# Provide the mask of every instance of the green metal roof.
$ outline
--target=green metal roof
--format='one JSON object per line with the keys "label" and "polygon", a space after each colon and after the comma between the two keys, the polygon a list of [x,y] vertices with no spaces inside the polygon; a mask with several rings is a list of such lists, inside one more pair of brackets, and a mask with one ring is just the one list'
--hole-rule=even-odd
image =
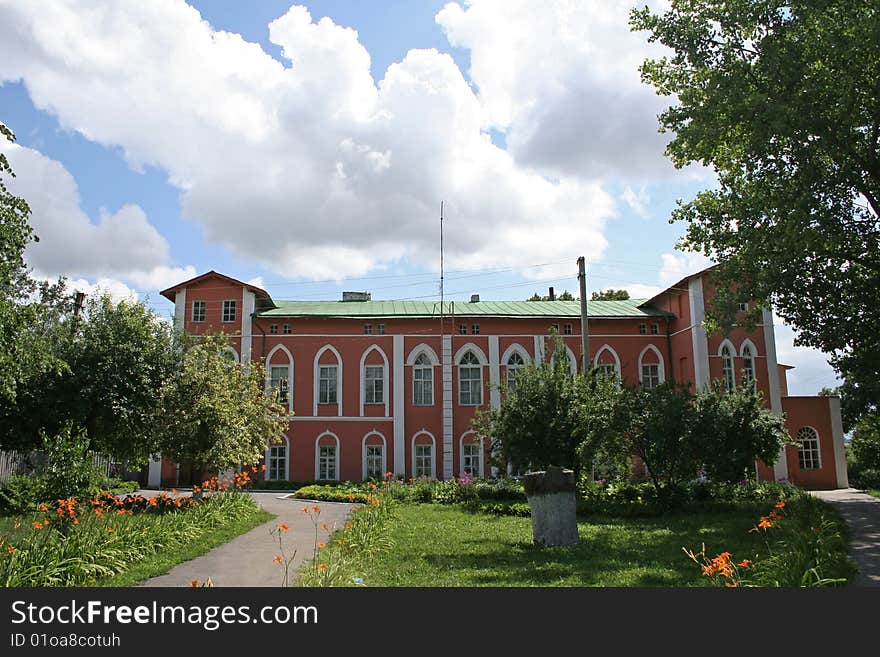
{"label": "green metal roof", "polygon": [[[410,317],[414,318],[437,317],[441,314],[439,301],[274,301],[277,307],[257,313],[259,317],[330,317],[353,318],[374,317]],[[443,303],[445,315],[525,318],[536,317],[580,317],[580,301],[485,301],[477,302],[458,301]],[[645,299],[632,299],[624,301],[587,301],[588,318],[628,318],[673,316],[671,314],[652,307],[639,307]]]}

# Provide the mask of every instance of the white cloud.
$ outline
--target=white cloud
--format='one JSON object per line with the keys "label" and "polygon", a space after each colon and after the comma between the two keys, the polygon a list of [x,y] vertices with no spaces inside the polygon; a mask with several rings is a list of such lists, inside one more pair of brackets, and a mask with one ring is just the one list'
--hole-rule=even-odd
{"label": "white cloud", "polygon": [[688,252],[684,253],[662,253],[661,258],[662,264],[659,276],[660,283],[666,287],[674,284],[686,276],[696,273],[712,265],[712,261],[701,253],[693,252]]}
{"label": "white cloud", "polygon": [[26,262],[43,277],[83,277],[104,282],[113,293],[126,294],[131,291],[120,279],[128,280],[142,289],[161,289],[195,275],[194,267],[169,267],[169,248],[166,239],[151,225],[142,209],[136,205],[125,205],[115,212],[102,209],[96,222],[92,221],[80,206],[79,190],[72,176],[61,163],[47,157],[35,150],[12,144],[0,139],[0,152],[5,153],[16,176],[7,181],[10,192],[25,199],[31,208],[30,224],[39,240],[28,244],[25,253]]}
{"label": "white cloud", "polygon": [[649,212],[650,195],[644,187],[640,188],[638,192],[634,192],[628,184],[621,195],[622,200],[639,216],[644,218],[648,216]]}
{"label": "white cloud", "polygon": [[778,363],[795,367],[786,374],[789,395],[816,395],[824,387],[834,388],[842,383],[837,377],[833,369],[828,363],[828,356],[819,350],[812,348],[794,345],[798,333],[787,325],[774,312],[773,317]]}
{"label": "white cloud", "polygon": [[[359,275],[402,259],[436,269],[439,263],[438,204],[446,200],[446,260],[449,267],[486,267],[555,262],[581,253],[595,260],[605,250],[604,223],[616,212],[613,199],[592,179],[612,168],[653,171],[663,145],[656,138],[652,106],[631,67],[644,53],[626,50],[641,38],[618,43],[628,28],[614,24],[626,18],[620,3],[587,11],[573,7],[569,27],[559,36],[560,9],[537,22],[528,7],[474,3],[452,23],[450,7],[438,18],[453,39],[472,48],[478,97],[449,56],[432,50],[412,50],[377,83],[370,77],[370,57],[353,31],[324,18],[314,23],[305,8],[295,6],[269,26],[270,38],[290,61],[287,67],[238,35],[213,30],[197,11],[179,0],[96,4],[71,0],[35,4],[0,1],[0,81],[22,79],[36,107],[56,115],[61,125],[106,146],[119,146],[131,166],[157,165],[180,190],[184,216],[200,224],[208,240],[284,275],[318,279]],[[498,43],[500,30],[516,28],[531,52],[518,57],[504,75],[514,75],[534,57],[521,76],[495,88],[486,83],[483,59],[487,49],[465,29],[483,7],[499,19],[485,44]],[[533,79],[537,67],[560,54],[562,47],[575,53],[550,71],[546,85]],[[505,123],[512,154],[491,144],[485,129]],[[126,221],[146,234],[146,220],[127,210],[124,217],[107,216],[107,230]],[[161,243],[152,238],[143,243],[155,258]],[[589,117],[599,106],[614,101],[602,116]],[[637,107],[646,116],[642,122],[627,118]],[[488,30],[483,13],[471,30]],[[529,98],[541,96],[541,104],[529,110]],[[546,276],[548,271],[530,270],[531,276]]]}
{"label": "white cloud", "polygon": [[85,279],[68,279],[66,287],[71,293],[76,292],[82,292],[89,296],[108,294],[115,302],[124,301],[136,301],[140,298],[138,292],[129,287],[122,282],[114,279],[104,278],[100,278],[92,282]]}
{"label": "white cloud", "polygon": [[508,146],[518,163],[563,175],[591,178],[610,175],[654,177],[671,175],[674,169],[662,154],[670,135],[659,135],[656,115],[669,104],[669,99],[656,96],[652,88],[642,83],[638,69],[644,58],[665,54],[661,45],[647,43],[646,35],[631,32],[628,23],[631,0],[533,2],[529,0],[469,0],[465,7],[449,2],[436,17],[452,44],[470,49],[471,74],[492,126],[506,133]]}

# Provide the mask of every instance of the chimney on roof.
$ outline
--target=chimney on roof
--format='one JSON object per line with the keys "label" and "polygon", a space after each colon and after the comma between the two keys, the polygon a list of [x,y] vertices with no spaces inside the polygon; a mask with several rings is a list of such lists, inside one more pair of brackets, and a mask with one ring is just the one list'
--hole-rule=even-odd
{"label": "chimney on roof", "polygon": [[363,302],[371,300],[371,292],[366,292],[343,291],[342,296],[342,302]]}
{"label": "chimney on roof", "polygon": [[472,294],[470,300],[471,303],[476,303],[480,301],[480,297],[479,294]]}
{"label": "chimney on roof", "polygon": [[551,301],[555,301],[556,299],[554,289],[555,288],[551,286],[550,288],[549,286],[549,300]]}

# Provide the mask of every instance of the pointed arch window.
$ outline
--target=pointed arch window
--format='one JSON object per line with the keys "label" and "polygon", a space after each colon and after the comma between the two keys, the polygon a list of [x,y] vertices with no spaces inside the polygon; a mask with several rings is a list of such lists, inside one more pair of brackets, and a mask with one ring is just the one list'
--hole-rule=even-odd
{"label": "pointed arch window", "polygon": [[507,386],[510,391],[514,390],[516,386],[516,380],[519,370],[525,366],[525,362],[523,358],[519,353],[514,351],[508,359],[506,364],[507,372]]}
{"label": "pointed arch window", "polygon": [[428,406],[433,405],[433,364],[427,355],[423,352],[416,358],[413,369],[413,404],[420,406]]}
{"label": "pointed arch window", "polygon": [[472,352],[468,350],[463,356],[459,362],[458,366],[459,382],[459,404],[463,406],[478,406],[482,404],[482,366],[476,355]]}
{"label": "pointed arch window", "polygon": [[732,351],[726,343],[721,349],[720,355],[722,362],[722,377],[725,389],[728,391],[732,391],[735,387],[734,364]]}
{"label": "pointed arch window", "polygon": [[747,344],[742,347],[742,355],[743,363],[742,372],[743,382],[751,385],[753,390],[756,390],[755,363],[754,354],[750,345]]}

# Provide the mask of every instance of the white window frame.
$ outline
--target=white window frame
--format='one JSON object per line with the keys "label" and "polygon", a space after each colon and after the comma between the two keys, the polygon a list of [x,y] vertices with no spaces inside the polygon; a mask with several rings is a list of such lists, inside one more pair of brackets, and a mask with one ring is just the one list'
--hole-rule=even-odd
{"label": "white window frame", "polygon": [[[813,426],[804,426],[799,429],[796,435],[796,439],[798,443],[798,464],[800,470],[807,471],[812,471],[821,470],[822,466],[821,455],[821,444],[818,431]],[[811,462],[815,462],[815,467],[804,467],[804,464],[807,460],[807,456]],[[802,441],[806,439],[811,443],[815,443],[814,446],[805,447]],[[807,431],[811,434],[809,437],[805,438]]]}
{"label": "white window frame", "polygon": [[[359,366],[360,378],[360,395],[359,412],[360,416],[365,416],[365,405],[382,405],[384,408],[384,416],[389,417],[390,400],[389,387],[389,361],[383,349],[376,344],[371,344],[364,352],[361,357]],[[371,367],[382,366],[382,374],[383,400],[378,402],[367,402],[366,379],[366,367]],[[369,364],[366,362],[369,355],[375,351],[382,357],[382,364],[372,363]]]}
{"label": "white window frame", "polygon": [[[268,392],[271,387],[272,377],[272,367],[288,367],[287,386],[288,400],[286,404],[290,413],[293,414],[294,400],[294,360],[290,351],[283,345],[276,345],[269,353],[265,361],[266,373],[266,391]],[[273,359],[278,352],[284,353],[287,357],[287,363],[273,363]]]}
{"label": "white window frame", "polygon": [[[757,391],[757,368],[756,364],[757,350],[754,344],[751,340],[747,339],[741,344],[740,351],[740,356],[743,362],[742,372],[743,382],[750,381],[754,391]],[[751,366],[747,368],[747,362]]]}
{"label": "white window frame", "polygon": [[[318,405],[329,405],[338,404],[339,390],[338,364],[319,364],[318,369],[318,388],[319,392]],[[326,386],[321,385],[326,381]]]}
{"label": "white window frame", "polygon": [[[320,396],[320,367],[336,366],[336,394],[337,414],[342,417],[342,394],[341,383],[343,380],[343,361],[341,355],[333,346],[328,344],[319,349],[315,356],[313,363],[313,416],[318,416],[318,406],[330,405],[334,402],[323,403],[319,402]],[[329,350],[335,357],[337,363],[320,363],[322,355]]]}
{"label": "white window frame", "polygon": [[[458,362],[458,377],[459,391],[458,400],[459,406],[481,406],[483,402],[483,365],[479,362],[479,358],[473,352],[467,351]],[[471,372],[475,369],[479,377],[464,379],[463,374],[465,370]],[[465,389],[462,384],[466,382],[467,384],[468,401],[463,401]],[[463,365],[463,360],[469,356],[475,361]],[[476,392],[476,401],[473,400]]]}
{"label": "white window frame", "polygon": [[[383,434],[374,430],[366,434],[362,440],[362,479],[365,481],[370,478],[368,466],[368,454],[369,448],[376,447],[381,448],[381,456],[380,471],[377,478],[382,478],[387,470],[387,440]],[[382,441],[381,445],[368,444],[368,440],[374,436],[378,436]]]}
{"label": "white window frame", "polygon": [[370,364],[364,365],[364,383],[365,389],[364,404],[375,405],[384,404],[385,398],[385,390],[384,386],[385,372],[384,365]]}
{"label": "white window frame", "polygon": [[725,339],[719,346],[718,355],[721,360],[722,380],[725,389],[729,392],[734,390],[736,386],[735,367],[734,355],[737,353],[733,345],[729,340]]}
{"label": "white window frame", "polygon": [[[237,301],[233,299],[222,300],[222,308],[221,321],[224,323],[233,323],[236,321],[237,313]],[[232,319],[227,319],[228,315],[228,310],[231,306],[232,315]]]}
{"label": "white window frame", "polygon": [[[596,369],[603,365],[611,365],[613,368],[615,377],[619,382],[621,379],[621,370],[619,354],[608,344],[603,344],[595,353],[593,361],[593,368]],[[604,363],[600,363],[600,358],[604,352],[608,352],[613,358],[613,364]]]}
{"label": "white window frame", "polygon": [[[191,308],[191,323],[204,323],[206,320],[206,301],[202,300],[193,300]],[[200,315],[201,319],[197,319],[196,311],[197,303],[200,310]]]}
{"label": "white window frame", "polygon": [[640,378],[641,384],[644,389],[652,389],[660,385],[660,366],[656,363],[643,363],[641,366]]}
{"label": "white window frame", "polygon": [[[485,469],[484,448],[482,438],[477,438],[475,432],[471,431],[467,431],[460,437],[459,454],[459,464],[462,477],[466,471],[466,459],[470,460],[477,459],[479,466],[477,474],[471,473],[470,476],[474,478],[483,478],[485,475]],[[477,455],[465,455],[465,447],[473,447],[477,448]],[[469,438],[475,438],[472,442],[465,442]]]}
{"label": "white window frame", "polygon": [[663,384],[665,381],[665,366],[662,354],[656,346],[652,344],[647,344],[642,350],[639,355],[637,363],[637,370],[639,378],[639,384],[644,387],[643,378],[643,360],[645,355],[650,351],[654,352],[657,357],[657,363],[650,363],[658,365],[659,384]]}
{"label": "white window frame", "polygon": [[[283,442],[280,444],[269,445],[265,453],[264,461],[266,465],[266,481],[289,480],[289,440],[287,436],[283,434]],[[272,469],[273,458],[276,459],[279,457],[272,457],[272,449],[284,448],[284,458],[283,477],[273,477]]]}
{"label": "white window frame", "polygon": [[[527,366],[527,361],[518,350],[514,350],[508,357],[504,363],[506,376],[505,379],[506,386],[508,391],[514,391],[516,384],[517,372]],[[519,359],[519,363],[510,363],[515,358]]]}
{"label": "white window frame", "polygon": [[[315,481],[340,481],[340,442],[338,436],[330,431],[326,431],[318,436],[315,443]],[[335,477],[321,477],[323,464],[322,460],[321,451],[324,448],[334,448],[334,458],[333,465]],[[331,436],[335,441],[335,445],[321,445],[321,439],[326,436]]]}
{"label": "white window frame", "polygon": [[[425,430],[422,430],[413,435],[411,445],[411,472],[413,477],[418,477],[417,470],[417,447],[422,447],[427,446],[431,448],[430,463],[430,475],[427,476],[432,479],[436,478],[436,440],[433,434]],[[419,444],[415,441],[422,435],[430,437],[432,443],[428,444],[424,443]]]}
{"label": "white window frame", "polygon": [[[416,361],[413,365],[413,385],[412,394],[413,406],[434,406],[434,366],[430,361],[430,357],[423,352],[417,356]],[[421,402],[418,398],[417,391],[421,391]],[[419,361],[424,358],[424,362]]]}

